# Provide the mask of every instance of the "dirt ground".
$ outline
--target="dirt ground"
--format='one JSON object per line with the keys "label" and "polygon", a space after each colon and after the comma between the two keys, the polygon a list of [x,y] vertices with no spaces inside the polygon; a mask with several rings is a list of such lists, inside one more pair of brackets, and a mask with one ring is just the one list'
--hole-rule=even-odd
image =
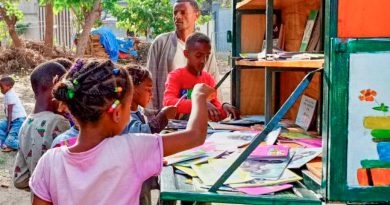
{"label": "dirt ground", "polygon": [[[14,161],[17,152],[7,153],[0,152],[0,205],[20,205],[31,204],[30,197],[30,192],[16,189],[13,185],[11,179],[12,178]],[[34,105],[34,98],[32,90],[30,84],[29,75],[29,71],[24,72],[13,75],[16,80],[16,83],[14,88],[16,92],[20,98],[25,108],[27,113],[31,113]],[[219,75],[221,76],[229,70],[228,59],[228,54],[218,54],[217,59],[219,70]],[[219,95],[222,102],[230,102],[230,81],[228,78],[222,85],[219,91]],[[0,95],[0,118],[3,119],[4,118],[3,105],[3,95]],[[153,201],[157,202],[158,194],[157,190],[152,192]]]}

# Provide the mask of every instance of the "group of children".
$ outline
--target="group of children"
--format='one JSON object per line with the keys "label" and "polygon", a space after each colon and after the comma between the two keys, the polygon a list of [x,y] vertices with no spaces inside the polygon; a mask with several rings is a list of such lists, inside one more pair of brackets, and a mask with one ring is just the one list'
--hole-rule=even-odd
{"label": "group of children", "polygon": [[[195,33],[188,38],[184,54],[188,61],[186,68],[177,69],[169,74],[164,95],[164,108],[154,116],[146,120],[142,112],[152,98],[152,78],[146,69],[132,66],[120,67],[108,60],[102,61],[94,59],[84,60],[78,59],[68,71],[63,65],[53,61],[41,64],[32,71],[30,79],[36,102],[33,112],[26,119],[26,113],[11,87],[14,81],[0,80],[1,91],[5,94],[7,121],[0,124],[6,131],[0,133],[7,149],[18,149],[13,180],[17,188],[26,189],[30,188],[33,194],[33,204],[150,204],[150,189],[157,186],[156,177],[161,171],[164,157],[203,144],[207,133],[207,120],[219,121],[231,113],[235,117],[239,116],[238,110],[229,104],[221,104],[216,96],[214,79],[203,68],[211,49],[210,40],[203,34]],[[188,126],[185,130],[166,134],[157,134],[166,127],[169,119],[177,118],[181,114],[189,114]],[[184,94],[188,99],[179,101]],[[17,132],[20,126],[19,143]]]}

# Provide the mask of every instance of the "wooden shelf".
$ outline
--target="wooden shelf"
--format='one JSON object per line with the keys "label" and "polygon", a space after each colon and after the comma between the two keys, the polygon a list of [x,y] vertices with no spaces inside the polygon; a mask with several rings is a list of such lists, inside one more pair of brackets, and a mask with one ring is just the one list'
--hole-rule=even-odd
{"label": "wooden shelf", "polygon": [[[246,0],[239,2],[236,7],[238,11],[239,10],[246,10],[261,9],[265,9],[266,5],[266,0]],[[274,3],[274,9],[279,9],[281,4],[280,0],[275,0]]]}
{"label": "wooden shelf", "polygon": [[280,69],[284,68],[289,69],[294,68],[307,69],[311,70],[315,68],[322,68],[324,63],[323,59],[319,60],[285,60],[269,61],[263,60],[258,61],[242,60],[236,60],[236,65],[239,66],[261,67],[279,68]]}

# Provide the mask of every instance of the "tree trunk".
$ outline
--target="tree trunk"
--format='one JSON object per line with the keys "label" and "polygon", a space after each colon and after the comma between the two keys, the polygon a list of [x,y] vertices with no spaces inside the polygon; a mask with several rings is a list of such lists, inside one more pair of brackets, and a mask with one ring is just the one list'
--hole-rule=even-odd
{"label": "tree trunk", "polygon": [[15,28],[16,22],[17,20],[15,16],[10,16],[12,17],[7,16],[5,8],[1,7],[0,8],[0,14],[3,18],[7,25],[9,34],[13,42],[13,44],[15,48],[19,48],[22,47],[22,42],[19,37],[16,31],[16,26]]}
{"label": "tree trunk", "polygon": [[54,26],[54,22],[53,7],[51,3],[47,3],[45,7],[45,39],[44,37],[45,45],[45,51],[44,49],[45,56],[50,57],[52,56],[53,52],[53,44]]}
{"label": "tree trunk", "polygon": [[100,6],[101,0],[95,0],[94,3],[93,9],[89,12],[88,13],[85,19],[85,21],[83,25],[83,30],[79,38],[76,50],[76,57],[80,57],[80,58],[84,56],[85,50],[89,39],[89,35],[94,23],[99,15],[99,11],[101,8],[101,4]]}

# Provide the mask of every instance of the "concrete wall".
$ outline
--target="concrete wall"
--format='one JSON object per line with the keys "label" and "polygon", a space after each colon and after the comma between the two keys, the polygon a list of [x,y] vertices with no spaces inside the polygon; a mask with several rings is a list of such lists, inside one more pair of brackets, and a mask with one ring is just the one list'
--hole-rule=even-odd
{"label": "concrete wall", "polygon": [[198,26],[197,30],[207,35],[212,39],[213,45],[217,53],[218,52],[230,52],[232,44],[227,42],[227,31],[232,30],[232,10],[229,8],[220,8],[220,4],[218,3],[213,3],[213,6],[211,14],[212,16],[212,20],[204,25]]}
{"label": "concrete wall", "polygon": [[40,39],[39,22],[39,14],[38,16],[39,9],[39,5],[38,0],[34,0],[28,1],[24,0],[20,0],[19,5],[20,10],[24,13],[24,17],[22,21],[24,23],[30,23],[29,27],[26,32],[22,37],[29,40],[39,41]]}

